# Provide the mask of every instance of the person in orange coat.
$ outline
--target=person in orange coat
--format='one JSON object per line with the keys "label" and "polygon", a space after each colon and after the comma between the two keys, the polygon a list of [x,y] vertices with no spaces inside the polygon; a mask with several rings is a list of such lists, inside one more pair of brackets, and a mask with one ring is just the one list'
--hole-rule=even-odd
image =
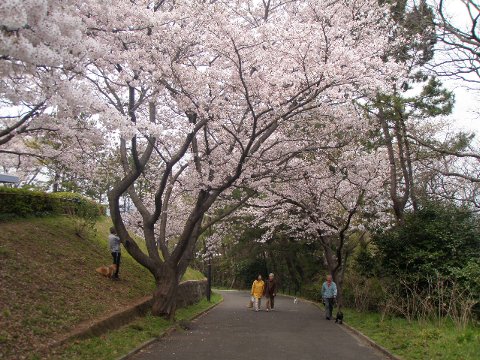
{"label": "person in orange coat", "polygon": [[257,279],[253,282],[251,290],[251,295],[254,299],[254,305],[255,311],[259,311],[261,304],[261,300],[265,292],[265,284],[263,280],[261,275],[258,275]]}

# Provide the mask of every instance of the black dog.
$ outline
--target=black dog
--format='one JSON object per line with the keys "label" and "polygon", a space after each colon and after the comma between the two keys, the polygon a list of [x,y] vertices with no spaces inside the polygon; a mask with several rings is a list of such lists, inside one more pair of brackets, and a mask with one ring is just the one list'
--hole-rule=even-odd
{"label": "black dog", "polygon": [[336,316],[335,323],[342,324],[343,322],[344,315],[343,312],[339,311],[338,311]]}

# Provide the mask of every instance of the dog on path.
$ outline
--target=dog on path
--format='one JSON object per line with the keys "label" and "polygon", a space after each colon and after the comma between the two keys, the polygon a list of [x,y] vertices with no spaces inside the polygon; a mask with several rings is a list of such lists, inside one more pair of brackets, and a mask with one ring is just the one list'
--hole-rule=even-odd
{"label": "dog on path", "polygon": [[112,264],[108,266],[102,266],[96,269],[96,272],[106,277],[111,278],[115,272],[116,270],[116,265],[114,264]]}
{"label": "dog on path", "polygon": [[338,311],[336,316],[335,323],[342,324],[343,322],[344,315],[342,311]]}

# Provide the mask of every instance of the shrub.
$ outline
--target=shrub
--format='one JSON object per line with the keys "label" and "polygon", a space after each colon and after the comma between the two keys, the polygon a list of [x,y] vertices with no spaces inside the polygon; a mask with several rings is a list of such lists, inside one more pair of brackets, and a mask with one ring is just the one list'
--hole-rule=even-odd
{"label": "shrub", "polygon": [[[407,213],[402,224],[374,236],[371,244],[359,250],[355,259],[355,268],[359,274],[367,279],[379,278],[385,295],[384,313],[400,314],[410,320],[414,319],[441,318],[449,317],[457,324],[463,326],[477,313],[480,302],[480,234],[478,216],[468,209],[450,204],[435,202],[428,202],[415,212]],[[359,292],[353,296],[355,303],[370,302],[370,299],[362,299],[363,294]]]}
{"label": "shrub", "polygon": [[2,187],[0,190],[0,214],[5,215],[27,216],[30,215],[39,215],[53,212],[53,200],[44,192],[21,189]]}
{"label": "shrub", "polygon": [[55,207],[54,211],[57,213],[72,215],[75,215],[84,218],[95,218],[102,215],[105,215],[106,211],[105,206],[99,204],[94,201],[87,198],[77,193],[61,192],[57,192],[49,194],[52,199],[54,199]]}
{"label": "shrub", "polygon": [[0,187],[0,217],[5,218],[16,216],[24,217],[27,216],[38,216],[50,214],[61,214],[72,215],[87,219],[95,219],[105,214],[105,207],[79,194],[71,193],[48,193],[23,189]]}
{"label": "shrub", "polygon": [[478,217],[468,209],[440,203],[428,203],[415,213],[407,214],[402,225],[375,236],[374,241],[379,250],[381,271],[393,277],[400,277],[405,279],[410,276],[420,281],[438,276],[443,277],[451,277],[467,264],[472,262],[480,264],[480,234]]}
{"label": "shrub", "polygon": [[383,307],[387,295],[380,280],[375,277],[367,277],[353,271],[348,273],[345,277],[343,291],[343,300],[345,305],[358,311],[379,311]]}
{"label": "shrub", "polygon": [[320,302],[322,301],[321,290],[323,282],[319,280],[318,280],[307,285],[303,285],[301,289],[301,296],[314,301]]}

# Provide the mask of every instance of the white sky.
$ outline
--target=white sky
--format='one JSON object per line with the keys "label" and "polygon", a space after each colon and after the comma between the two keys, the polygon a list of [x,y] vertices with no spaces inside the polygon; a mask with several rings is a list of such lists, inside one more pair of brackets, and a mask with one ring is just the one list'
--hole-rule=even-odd
{"label": "white sky", "polygon": [[443,79],[445,86],[449,89],[454,91],[455,95],[455,104],[452,115],[449,117],[453,120],[453,125],[461,130],[474,131],[480,136],[480,91],[476,91],[471,89],[468,89],[462,86],[458,86],[458,82],[450,80]]}

